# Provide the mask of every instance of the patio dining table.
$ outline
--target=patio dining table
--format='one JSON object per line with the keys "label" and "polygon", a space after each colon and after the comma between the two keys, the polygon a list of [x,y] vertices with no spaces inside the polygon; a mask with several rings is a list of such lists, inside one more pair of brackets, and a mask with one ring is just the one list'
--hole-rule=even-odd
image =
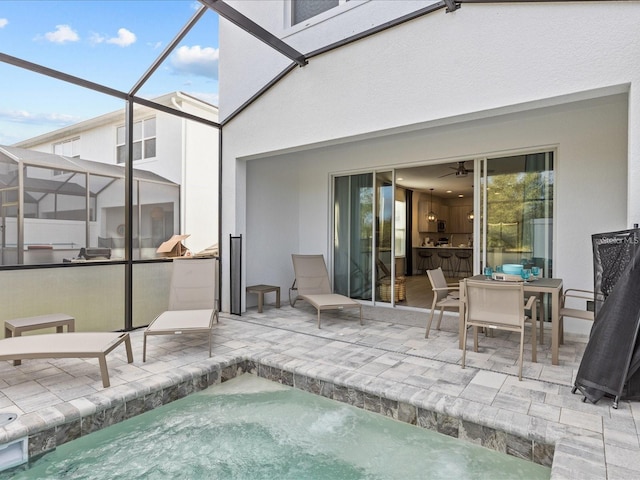
{"label": "patio dining table", "polygon": [[[551,311],[552,337],[551,343],[552,359],[552,365],[559,365],[559,344],[560,334],[559,330],[560,326],[559,309],[560,311],[560,299],[562,295],[563,285],[563,280],[556,278],[541,278],[525,282],[524,287],[524,292],[532,294],[549,293],[551,297],[550,307]],[[463,349],[464,317],[464,305],[461,294],[459,324],[459,348]],[[483,275],[476,275],[468,278],[475,280],[483,280],[489,282],[501,281],[499,280],[488,279]]]}

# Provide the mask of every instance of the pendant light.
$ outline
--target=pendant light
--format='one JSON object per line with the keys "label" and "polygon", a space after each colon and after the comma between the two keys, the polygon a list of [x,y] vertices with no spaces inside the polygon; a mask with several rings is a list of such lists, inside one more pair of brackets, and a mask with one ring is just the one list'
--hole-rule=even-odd
{"label": "pendant light", "polygon": [[470,223],[473,223],[474,219],[474,211],[472,210],[467,214],[467,218]]}
{"label": "pendant light", "polygon": [[427,216],[428,221],[431,222],[435,222],[437,219],[437,217],[432,208],[432,193],[434,189],[432,188],[429,190],[431,191],[430,204],[430,210]]}

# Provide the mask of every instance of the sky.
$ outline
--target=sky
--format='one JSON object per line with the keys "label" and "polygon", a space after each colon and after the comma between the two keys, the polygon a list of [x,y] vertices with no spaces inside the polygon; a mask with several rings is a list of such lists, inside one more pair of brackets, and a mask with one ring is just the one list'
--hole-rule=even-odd
{"label": "sky", "polygon": [[[194,0],[1,0],[0,5],[0,52],[125,92],[130,90],[202,5]],[[0,61],[0,145],[8,145],[122,108],[122,100],[65,83]],[[218,105],[218,15],[208,10],[196,25],[139,91],[138,96],[151,98],[179,90],[213,104]]]}

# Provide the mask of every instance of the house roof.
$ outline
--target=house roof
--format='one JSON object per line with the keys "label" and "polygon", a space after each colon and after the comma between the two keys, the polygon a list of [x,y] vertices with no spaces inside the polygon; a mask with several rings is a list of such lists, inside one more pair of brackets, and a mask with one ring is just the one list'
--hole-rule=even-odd
{"label": "house roof", "polygon": [[[26,165],[31,166],[71,172],[91,174],[105,177],[118,178],[125,178],[125,167],[121,165],[110,164],[77,158],[71,158],[60,155],[36,151],[17,147],[5,146],[0,146],[0,163],[17,164],[21,162]],[[149,171],[138,169],[133,169],[133,176],[134,180],[175,185],[177,184],[161,176]],[[47,180],[52,181],[58,182],[54,180]]]}
{"label": "house roof", "polygon": [[[125,118],[125,109],[120,109],[79,122],[15,143],[13,146],[18,147],[29,148],[44,143],[56,141],[60,139],[68,138],[93,128],[108,124],[120,123],[124,124]],[[201,117],[211,121],[218,121],[218,109],[216,106],[180,91],[166,93],[151,100],[158,105],[173,107],[179,106],[181,108],[183,104],[189,104],[192,108],[196,107]],[[139,105],[135,104],[135,117],[146,115],[155,110],[145,105]]]}

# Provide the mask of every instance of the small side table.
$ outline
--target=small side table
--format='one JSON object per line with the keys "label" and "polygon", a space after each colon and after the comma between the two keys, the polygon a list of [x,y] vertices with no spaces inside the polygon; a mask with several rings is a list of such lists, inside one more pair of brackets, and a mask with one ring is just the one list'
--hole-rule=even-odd
{"label": "small side table", "polygon": [[280,308],[280,287],[276,286],[263,284],[258,285],[248,286],[246,289],[247,293],[256,293],[258,296],[258,313],[262,313],[263,309],[264,301],[264,293],[276,292],[276,308]]}

